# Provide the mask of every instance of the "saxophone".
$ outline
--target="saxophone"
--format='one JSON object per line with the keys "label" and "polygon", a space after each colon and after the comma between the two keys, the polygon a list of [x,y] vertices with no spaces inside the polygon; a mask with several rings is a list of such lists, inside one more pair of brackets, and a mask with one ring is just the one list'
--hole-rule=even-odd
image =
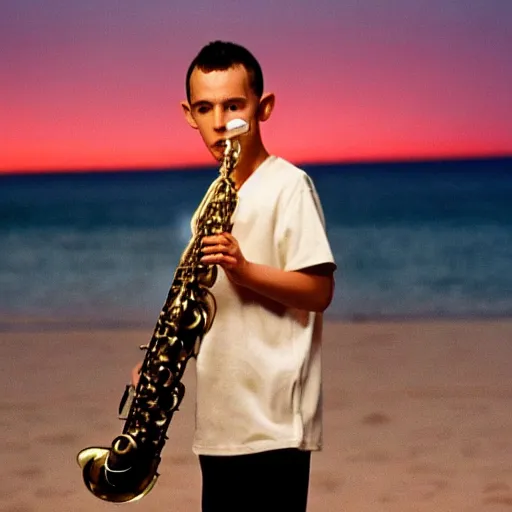
{"label": "saxophone", "polygon": [[[131,392],[129,409],[122,433],[113,440],[110,448],[100,447],[91,447],[81,450],[77,457],[78,463],[82,469],[85,485],[95,496],[105,501],[123,503],[138,500],[147,495],[155,485],[159,475],[157,471],[161,459],[160,455],[167,438],[166,433],[175,412],[183,399],[185,388],[181,380],[189,358],[197,356],[201,341],[212,325],[216,308],[215,299],[209,290],[215,282],[217,275],[217,266],[200,264],[202,237],[231,231],[233,214],[237,204],[238,197],[231,175],[238,162],[241,148],[237,137],[248,130],[248,123],[238,118],[227,123],[226,129],[224,154],[218,178],[213,182],[198,208],[195,232],[179,261],[167,298],[159,316],[150,342],[140,348],[146,351],[136,389],[127,387]],[[120,406],[120,413],[126,398],[126,391]]]}

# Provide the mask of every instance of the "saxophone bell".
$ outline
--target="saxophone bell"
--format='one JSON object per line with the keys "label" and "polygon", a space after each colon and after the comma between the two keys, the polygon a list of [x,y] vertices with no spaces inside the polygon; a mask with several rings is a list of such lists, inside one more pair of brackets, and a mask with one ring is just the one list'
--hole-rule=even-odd
{"label": "saxophone bell", "polygon": [[[157,471],[160,458],[144,457],[131,458],[130,466],[124,468],[126,461],[120,458],[121,464],[117,466],[114,447],[109,448],[99,447],[91,447],[81,451],[78,455],[78,462],[82,470],[84,482],[89,491],[98,498],[108,502],[123,503],[136,501],[147,495],[155,485],[159,475]],[[119,437],[114,440],[113,446],[120,441]]]}

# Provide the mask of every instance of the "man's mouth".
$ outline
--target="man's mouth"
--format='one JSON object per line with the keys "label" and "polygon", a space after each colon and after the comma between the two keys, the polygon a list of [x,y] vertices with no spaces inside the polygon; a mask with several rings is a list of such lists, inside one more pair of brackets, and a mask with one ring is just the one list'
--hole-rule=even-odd
{"label": "man's mouth", "polygon": [[212,146],[212,147],[217,148],[224,148],[225,144],[225,140],[223,139],[218,139]]}

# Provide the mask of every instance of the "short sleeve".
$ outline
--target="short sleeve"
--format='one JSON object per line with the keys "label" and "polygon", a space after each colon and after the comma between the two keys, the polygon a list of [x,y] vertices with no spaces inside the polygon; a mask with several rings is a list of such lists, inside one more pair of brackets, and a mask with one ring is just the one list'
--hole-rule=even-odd
{"label": "short sleeve", "polygon": [[275,241],[278,248],[281,268],[288,271],[298,270],[322,264],[331,264],[334,271],[336,266],[327,236],[323,212],[319,198],[311,178],[305,172],[279,205],[275,234]]}

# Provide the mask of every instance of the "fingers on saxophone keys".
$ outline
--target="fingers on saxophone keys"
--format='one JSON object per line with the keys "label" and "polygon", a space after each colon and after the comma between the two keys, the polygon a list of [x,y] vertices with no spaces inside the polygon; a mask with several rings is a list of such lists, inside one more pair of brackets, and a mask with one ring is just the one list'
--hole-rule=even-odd
{"label": "fingers on saxophone keys", "polygon": [[202,239],[202,245],[209,245],[223,243],[224,239],[223,235],[212,235],[208,236],[204,236]]}
{"label": "fingers on saxophone keys", "polygon": [[228,234],[230,233],[224,232],[223,233],[215,235],[205,236],[202,238],[202,245],[210,245],[215,244],[226,245],[230,243],[231,242],[231,238],[227,237],[232,235]]}
{"label": "fingers on saxophone keys", "polygon": [[224,257],[224,254],[220,253],[216,253],[214,254],[209,254],[202,257],[200,261],[203,263],[221,263]]}
{"label": "fingers on saxophone keys", "polygon": [[206,255],[207,254],[212,254],[221,253],[225,251],[226,247],[219,244],[219,245],[202,246],[201,252]]}

